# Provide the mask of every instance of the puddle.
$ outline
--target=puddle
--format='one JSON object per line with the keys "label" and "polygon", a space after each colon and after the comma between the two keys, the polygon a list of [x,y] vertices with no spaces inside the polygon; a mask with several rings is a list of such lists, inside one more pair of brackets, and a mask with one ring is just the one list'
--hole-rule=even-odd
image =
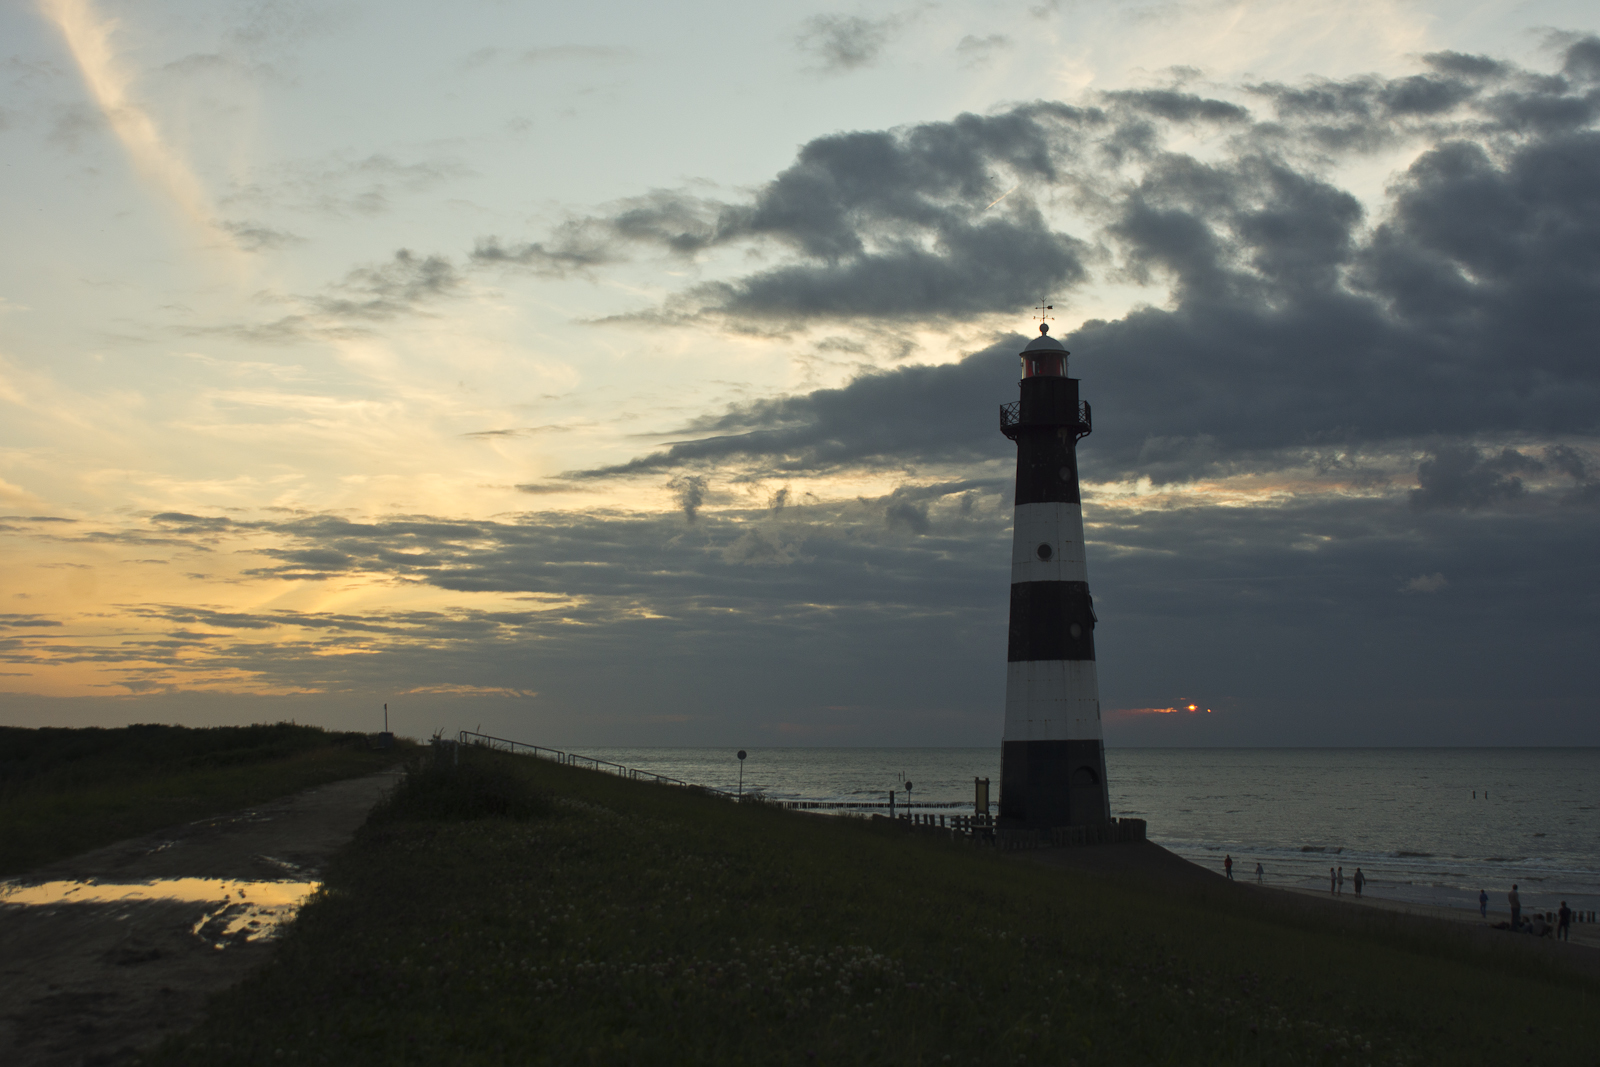
{"label": "puddle", "polygon": [[149,901],[174,901],[214,905],[191,929],[196,936],[222,950],[231,942],[269,939],[295,917],[306,898],[321,885],[310,881],[240,881],[220,879],[180,878],[134,883],[55,881],[32,885],[0,883],[0,905],[116,904]]}

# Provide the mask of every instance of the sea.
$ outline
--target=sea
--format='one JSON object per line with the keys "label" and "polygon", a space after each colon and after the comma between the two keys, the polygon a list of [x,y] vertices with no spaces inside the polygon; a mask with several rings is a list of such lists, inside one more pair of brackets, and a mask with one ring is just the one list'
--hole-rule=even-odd
{"label": "sea", "polygon": [[[1489,893],[1491,917],[1507,911],[1506,892],[1517,884],[1525,911],[1553,909],[1564,899],[1573,908],[1600,909],[1600,748],[1194,749],[1125,748],[1106,751],[1112,813],[1146,820],[1149,838],[1196,864],[1221,872],[1225,855],[1234,858],[1236,878],[1255,880],[1257,863],[1266,884],[1329,891],[1329,868],[1344,867],[1346,894],[1358,866],[1367,880],[1367,893],[1404,902],[1477,909],[1480,889]],[[919,813],[971,814],[976,778],[989,778],[992,798],[999,799],[999,748],[794,748],[748,749],[742,764],[733,748],[596,748],[582,754],[693,783],[780,800],[882,807],[822,808],[818,812],[859,815],[885,810],[891,791],[901,812],[908,800]]]}

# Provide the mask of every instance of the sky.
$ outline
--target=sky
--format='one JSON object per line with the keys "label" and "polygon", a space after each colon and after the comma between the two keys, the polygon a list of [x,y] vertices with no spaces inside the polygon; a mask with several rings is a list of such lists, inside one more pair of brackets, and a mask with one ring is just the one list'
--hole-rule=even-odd
{"label": "sky", "polygon": [[997,745],[1002,730],[1014,447],[996,425],[1044,303],[1095,419],[1079,449],[1105,733],[1109,745],[1596,745],[1600,612],[1600,7],[1574,2],[1007,2],[770,6],[718,2],[530,4],[493,0],[12,0],[0,16],[0,722],[25,727],[295,720],[340,728],[427,735],[467,728],[543,745]]}

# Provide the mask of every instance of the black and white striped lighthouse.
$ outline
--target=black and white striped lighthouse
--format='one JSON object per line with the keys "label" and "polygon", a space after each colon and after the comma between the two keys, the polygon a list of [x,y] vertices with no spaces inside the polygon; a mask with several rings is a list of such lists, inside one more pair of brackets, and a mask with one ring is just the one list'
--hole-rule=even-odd
{"label": "black and white striped lighthouse", "polygon": [[1109,813],[1093,634],[1096,620],[1088,585],[1075,443],[1092,432],[1090,406],[1079,398],[1078,381],[1067,376],[1067,351],[1041,323],[1040,334],[1021,352],[1020,400],[1000,407],[1000,430],[1018,446],[1012,562],[1007,681],[999,818],[1001,826],[1037,828],[1104,823]]}

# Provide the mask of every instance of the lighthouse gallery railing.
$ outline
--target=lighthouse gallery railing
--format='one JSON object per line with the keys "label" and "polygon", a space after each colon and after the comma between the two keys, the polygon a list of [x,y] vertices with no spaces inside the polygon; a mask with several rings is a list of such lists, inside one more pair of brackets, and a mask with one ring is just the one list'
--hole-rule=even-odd
{"label": "lighthouse gallery railing", "polygon": [[[999,429],[1009,437],[1014,437],[1017,428],[1021,423],[1021,400],[999,405]],[[1080,401],[1078,407],[1078,423],[1076,433],[1078,440],[1092,433],[1092,421],[1090,404],[1086,401]]]}

